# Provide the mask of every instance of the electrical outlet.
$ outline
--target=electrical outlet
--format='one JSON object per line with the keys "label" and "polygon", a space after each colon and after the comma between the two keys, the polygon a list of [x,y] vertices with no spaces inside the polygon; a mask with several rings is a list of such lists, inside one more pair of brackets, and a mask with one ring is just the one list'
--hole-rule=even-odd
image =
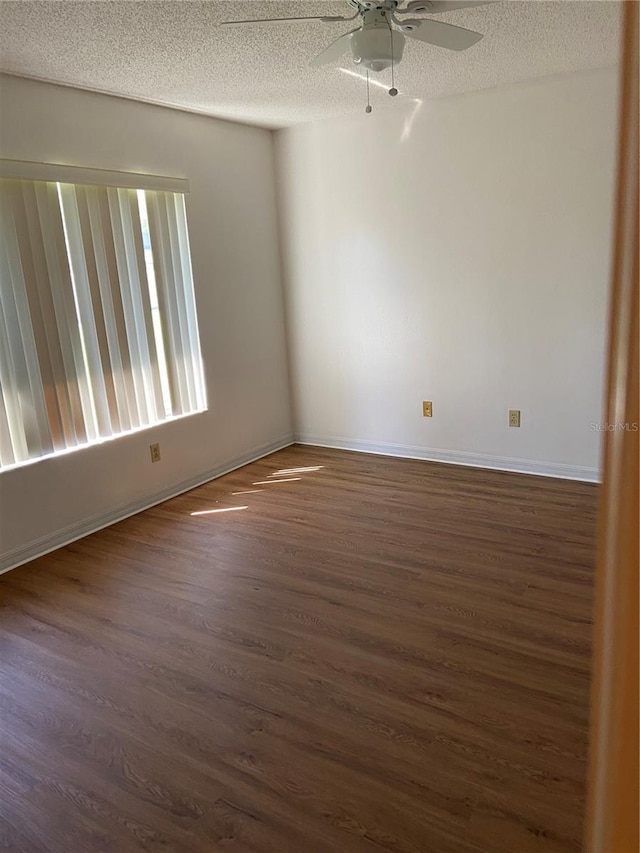
{"label": "electrical outlet", "polygon": [[508,421],[509,427],[515,427],[519,428],[521,425],[521,415],[520,410],[510,409],[509,414]]}
{"label": "electrical outlet", "polygon": [[150,445],[150,452],[152,464],[161,460],[160,447],[159,443],[155,443]]}
{"label": "electrical outlet", "polygon": [[432,401],[423,401],[422,407],[423,417],[432,417]]}

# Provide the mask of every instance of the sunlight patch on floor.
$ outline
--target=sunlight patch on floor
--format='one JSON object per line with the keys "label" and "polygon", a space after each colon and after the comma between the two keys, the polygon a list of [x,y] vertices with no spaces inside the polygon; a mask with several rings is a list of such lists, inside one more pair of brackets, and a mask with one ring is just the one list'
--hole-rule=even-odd
{"label": "sunlight patch on floor", "polygon": [[252,483],[252,485],[262,485],[274,483],[278,483],[299,481],[303,478],[300,477],[292,477],[288,478],[274,479],[269,480],[259,481]]}
{"label": "sunlight patch on floor", "polygon": [[248,509],[248,506],[239,506],[237,507],[231,507],[216,509],[202,511],[198,511],[190,513],[191,516],[195,516],[208,515],[218,513],[222,513],[234,511],[244,510]]}
{"label": "sunlight patch on floor", "polygon": [[289,469],[282,469],[268,476],[273,477],[295,474],[313,472],[319,470],[325,466],[310,466],[308,467],[301,467]]}

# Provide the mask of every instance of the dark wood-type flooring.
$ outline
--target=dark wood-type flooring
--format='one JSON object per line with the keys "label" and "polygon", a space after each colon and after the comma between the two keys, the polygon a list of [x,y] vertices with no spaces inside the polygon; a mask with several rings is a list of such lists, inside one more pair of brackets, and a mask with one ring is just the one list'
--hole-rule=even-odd
{"label": "dark wood-type flooring", "polygon": [[[580,850],[587,751],[592,591],[597,488],[588,484],[321,449],[292,446],[0,577],[0,815],[0,846],[16,851],[222,853],[514,853]],[[318,470],[281,475],[300,479],[256,485],[282,469],[319,466]],[[192,515],[235,505],[249,509]]]}

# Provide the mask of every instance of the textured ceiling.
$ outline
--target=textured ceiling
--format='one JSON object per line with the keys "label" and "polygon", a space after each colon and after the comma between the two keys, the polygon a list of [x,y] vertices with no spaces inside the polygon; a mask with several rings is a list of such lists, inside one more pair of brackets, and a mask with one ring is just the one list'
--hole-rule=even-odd
{"label": "textured ceiling", "polygon": [[[226,19],[324,14],[352,14],[347,2],[251,0],[247,2],[197,2],[182,0],[176,2],[97,0],[81,2],[0,1],[0,67],[7,72],[189,109],[220,117],[272,127],[278,127],[361,111],[365,102],[365,82],[338,69],[356,70],[346,54],[340,64],[313,69],[307,63],[329,43],[355,24],[302,22],[296,24],[221,28],[216,25]],[[620,3],[610,1],[537,2],[510,0],[437,16],[441,20],[485,33],[484,40],[461,54],[407,39],[404,58],[396,70],[396,84],[402,95],[394,101],[379,87],[372,90],[373,109],[392,109],[408,98],[422,99],[475,90],[556,73],[610,66],[617,62]],[[378,77],[388,84],[389,70]]]}

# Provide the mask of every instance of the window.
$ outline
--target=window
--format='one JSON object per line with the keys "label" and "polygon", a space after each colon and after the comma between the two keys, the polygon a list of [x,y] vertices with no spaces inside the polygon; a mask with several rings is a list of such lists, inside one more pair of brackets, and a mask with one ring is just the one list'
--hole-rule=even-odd
{"label": "window", "polygon": [[[0,468],[65,451],[207,408],[196,316],[183,191],[185,181],[3,161],[0,189]],[[54,174],[61,180],[38,179]]]}

